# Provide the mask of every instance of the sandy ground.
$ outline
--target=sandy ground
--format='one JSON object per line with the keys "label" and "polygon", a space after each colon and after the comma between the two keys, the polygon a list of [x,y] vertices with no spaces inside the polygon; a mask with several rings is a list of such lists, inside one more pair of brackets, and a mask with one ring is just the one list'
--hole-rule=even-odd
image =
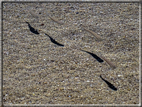
{"label": "sandy ground", "polygon": [[[3,6],[3,96],[4,104],[139,104],[139,7],[138,3],[4,3]],[[42,29],[58,42],[65,45],[62,47],[51,42],[49,38],[42,31],[38,36],[30,31],[27,24],[24,20],[29,22],[34,29]],[[113,70],[106,61],[100,63],[89,54],[79,50],[80,49],[94,53],[100,57],[103,56],[117,66]],[[96,37],[83,29],[82,24],[87,29],[91,30],[99,35],[103,40],[97,40]],[[117,91],[112,90],[100,77],[100,74],[106,80],[113,84],[117,89]],[[57,23],[49,18],[49,15],[64,24],[62,25]]]}

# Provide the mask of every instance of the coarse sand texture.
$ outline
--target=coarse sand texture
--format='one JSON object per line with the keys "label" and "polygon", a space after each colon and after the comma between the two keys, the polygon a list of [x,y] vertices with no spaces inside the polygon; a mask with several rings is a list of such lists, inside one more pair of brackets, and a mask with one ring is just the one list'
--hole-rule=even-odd
{"label": "coarse sand texture", "polygon": [[68,2],[64,3],[56,3],[52,2],[48,3],[37,3],[39,2],[27,3],[21,2],[17,3],[3,2],[2,9],[2,39],[3,47],[2,45],[3,63],[3,98],[4,104],[139,104],[139,26],[139,3],[79,3],[76,2],[72,3]]}

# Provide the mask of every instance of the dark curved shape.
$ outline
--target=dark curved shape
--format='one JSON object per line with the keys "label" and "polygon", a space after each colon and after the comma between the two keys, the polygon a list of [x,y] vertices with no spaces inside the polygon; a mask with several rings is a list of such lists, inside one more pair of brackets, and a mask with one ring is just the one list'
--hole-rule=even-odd
{"label": "dark curved shape", "polygon": [[97,55],[87,51],[81,50],[82,51],[83,51],[89,54],[94,57],[97,61],[101,63],[104,62],[101,58],[97,56]]}
{"label": "dark curved shape", "polygon": [[45,35],[46,35],[50,38],[51,42],[59,46],[64,46],[64,45],[59,43],[56,41],[54,41],[56,40],[52,38],[52,37],[45,33]]}
{"label": "dark curved shape", "polygon": [[29,22],[25,22],[27,23],[29,28],[31,32],[35,34],[39,34],[39,32],[30,25]]}
{"label": "dark curved shape", "polygon": [[117,91],[117,88],[112,84],[106,80],[102,78],[101,74],[100,77],[108,86],[110,88],[115,91]]}

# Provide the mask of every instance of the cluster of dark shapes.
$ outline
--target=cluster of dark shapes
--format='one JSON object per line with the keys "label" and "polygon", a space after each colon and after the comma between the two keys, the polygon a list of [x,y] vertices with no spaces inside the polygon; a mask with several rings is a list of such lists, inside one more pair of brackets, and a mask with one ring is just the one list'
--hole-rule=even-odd
{"label": "cluster of dark shapes", "polygon": [[[104,62],[103,59],[102,59],[95,54],[84,50],[80,50],[89,54],[93,57],[99,62],[101,63]],[[117,91],[117,88],[112,84],[106,80],[102,78],[101,74],[100,77],[108,86],[110,88],[115,91]],[[38,35],[39,34],[40,34],[37,30],[30,25],[29,22],[25,22],[27,23],[29,28],[31,32]],[[59,46],[64,46],[64,45],[59,43],[54,39],[52,37],[45,33],[45,35],[49,37],[51,42]]]}

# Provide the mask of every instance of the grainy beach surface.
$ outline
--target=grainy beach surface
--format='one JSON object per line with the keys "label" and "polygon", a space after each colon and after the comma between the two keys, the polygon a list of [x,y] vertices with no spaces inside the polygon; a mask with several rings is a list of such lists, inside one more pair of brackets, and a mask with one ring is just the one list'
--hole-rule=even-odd
{"label": "grainy beach surface", "polygon": [[[139,3],[3,3],[3,52],[3,98],[4,104],[139,104]],[[117,67],[116,68],[112,68],[107,61],[100,63],[88,53],[81,51],[84,50],[95,54],[101,58],[101,56],[105,58]],[[36,29],[41,34],[35,34],[30,31],[28,25],[25,21],[29,22],[32,27]],[[100,76],[115,86],[117,90],[111,89],[100,77]],[[85,28],[94,32],[102,38],[102,40],[98,40],[95,36],[83,29]],[[60,46],[52,42],[49,37],[44,34],[44,31],[59,43],[65,46]],[[55,18],[53,20],[49,17]]]}

